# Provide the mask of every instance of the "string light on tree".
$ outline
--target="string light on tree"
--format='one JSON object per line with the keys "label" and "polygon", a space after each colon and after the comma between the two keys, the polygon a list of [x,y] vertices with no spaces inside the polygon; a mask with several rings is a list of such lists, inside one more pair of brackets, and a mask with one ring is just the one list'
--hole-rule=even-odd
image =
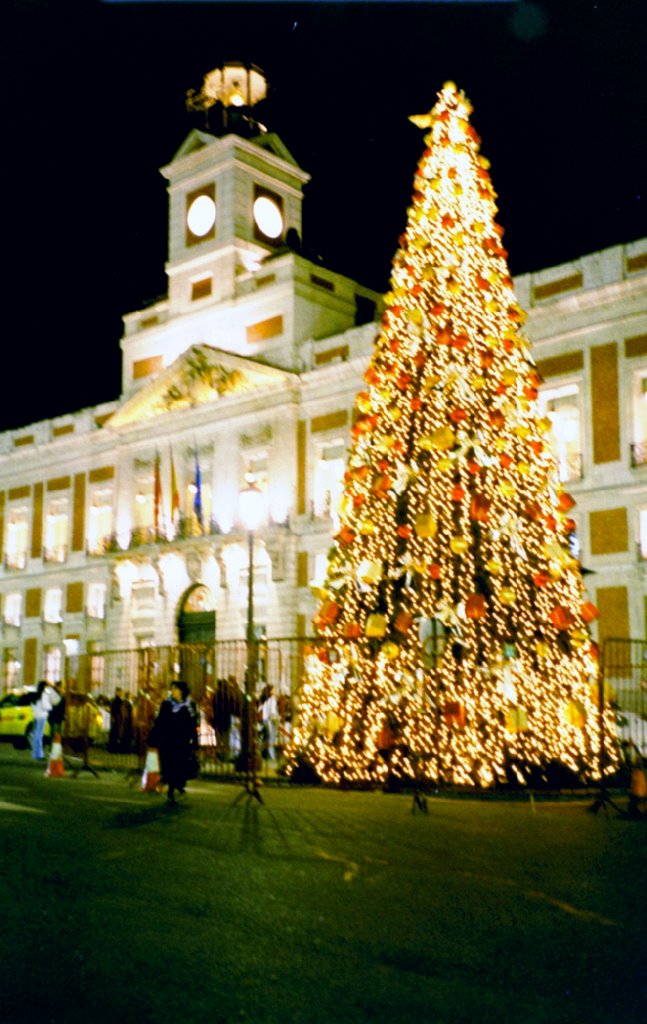
{"label": "string light on tree", "polygon": [[[538,414],[537,397],[541,380],[522,330],[525,315],[516,302],[486,158],[479,154],[480,139],[470,123],[471,105],[453,83],[445,84],[431,113],[413,121],[428,130],[403,236],[395,257],[382,327],[358,397],[340,519],[314,624],[323,640],[310,654],[291,756],[306,759],[325,781],[354,783],[424,776],[449,783],[488,786],[516,774],[522,782],[554,760],[587,777],[595,777],[600,723],[596,695],[597,660],[587,627],[598,612],[584,597],[580,566],[570,552],[573,499],[561,489],[546,434],[551,424]],[[604,729],[612,729],[611,712],[603,716]]]}

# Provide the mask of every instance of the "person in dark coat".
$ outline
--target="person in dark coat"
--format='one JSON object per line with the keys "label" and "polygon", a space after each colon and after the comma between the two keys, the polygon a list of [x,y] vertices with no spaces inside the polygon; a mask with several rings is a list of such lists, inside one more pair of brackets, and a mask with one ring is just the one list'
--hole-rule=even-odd
{"label": "person in dark coat", "polygon": [[162,782],[168,786],[168,800],[174,804],[176,791],[181,794],[185,792],[187,779],[193,775],[192,767],[197,756],[198,744],[198,713],[194,702],[190,699],[188,683],[181,681],[176,681],[171,684],[171,695],[161,705],[155,722],[148,739],[148,745],[156,747],[159,751]]}
{"label": "person in dark coat", "polygon": [[117,687],[113,699],[110,704],[110,725],[108,743],[108,750],[116,754],[120,748],[121,719],[123,700],[123,692],[121,688]]}

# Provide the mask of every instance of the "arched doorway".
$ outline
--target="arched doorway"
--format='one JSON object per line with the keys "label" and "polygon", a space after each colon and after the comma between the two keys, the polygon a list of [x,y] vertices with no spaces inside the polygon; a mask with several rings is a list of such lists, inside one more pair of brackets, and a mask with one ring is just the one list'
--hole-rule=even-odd
{"label": "arched doorway", "polygon": [[202,645],[215,643],[216,624],[215,601],[211,590],[203,584],[198,583],[189,588],[185,593],[180,602],[178,616],[178,638],[180,644]]}

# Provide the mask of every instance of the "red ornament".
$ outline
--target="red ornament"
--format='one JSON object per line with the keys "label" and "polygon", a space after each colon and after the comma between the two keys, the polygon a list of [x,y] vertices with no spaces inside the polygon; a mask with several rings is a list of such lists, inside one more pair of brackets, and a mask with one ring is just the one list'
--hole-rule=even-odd
{"label": "red ornament", "polygon": [[404,634],[408,631],[412,624],[413,618],[411,614],[405,611],[400,611],[396,617],[394,623],[394,628],[400,633]]}
{"label": "red ornament", "polygon": [[429,567],[428,571],[431,578],[436,580],[440,579],[441,575],[441,566],[437,563],[432,563]]}
{"label": "red ornament", "polygon": [[464,489],[461,485],[455,485],[452,489],[450,493],[451,500],[458,503],[464,499],[466,493]]}
{"label": "red ornament", "polygon": [[450,418],[454,423],[458,423],[464,421],[467,416],[467,412],[462,408],[460,407],[453,410],[450,414]]}
{"label": "red ornament", "polygon": [[410,537],[412,533],[411,527],[405,524],[398,526],[397,531],[397,535],[401,537],[406,539]]}
{"label": "red ornament", "polygon": [[569,494],[565,492],[561,492],[559,496],[558,503],[559,511],[563,513],[570,511],[570,509],[574,507],[576,503],[575,499]]}
{"label": "red ornament", "polygon": [[453,337],[450,342],[450,346],[460,351],[465,350],[469,343],[469,338],[466,334],[462,333]]}
{"label": "red ornament", "polygon": [[484,617],[486,613],[486,608],[485,597],[481,594],[473,594],[466,600],[465,612],[468,619],[476,620]]}
{"label": "red ornament", "polygon": [[501,410],[496,409],[490,411],[488,415],[490,423],[495,429],[500,429],[504,427],[505,421],[505,417]]}
{"label": "red ornament", "polygon": [[587,602],[582,605],[582,617],[586,623],[590,623],[599,617],[599,609],[591,602]]}
{"label": "red ornament", "polygon": [[470,507],[470,518],[475,521],[484,522],[488,520],[491,506],[491,500],[480,494],[476,493],[473,496]]}
{"label": "red ornament", "polygon": [[534,574],[533,578],[533,582],[536,587],[540,588],[546,585],[550,582],[551,578],[549,574],[545,571],[541,571]]}
{"label": "red ornament", "polygon": [[347,623],[344,628],[344,635],[348,638],[353,638],[351,639],[359,638],[362,634],[362,626],[357,622],[353,621]]}
{"label": "red ornament", "polygon": [[574,617],[568,609],[561,605],[557,605],[550,613],[550,618],[553,625],[560,631],[566,631],[572,627],[575,621]]}

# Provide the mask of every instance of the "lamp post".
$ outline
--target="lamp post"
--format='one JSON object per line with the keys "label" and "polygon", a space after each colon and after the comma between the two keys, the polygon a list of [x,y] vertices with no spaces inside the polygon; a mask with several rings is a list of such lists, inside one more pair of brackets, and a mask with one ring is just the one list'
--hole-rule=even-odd
{"label": "lamp post", "polygon": [[245,692],[245,717],[243,723],[242,750],[245,769],[245,788],[248,794],[263,803],[259,792],[256,768],[257,753],[256,698],[257,655],[254,622],[254,534],[261,524],[263,513],[263,494],[256,485],[252,476],[247,476],[247,486],[240,491],[240,518],[247,533],[248,549],[248,585],[247,608]]}

